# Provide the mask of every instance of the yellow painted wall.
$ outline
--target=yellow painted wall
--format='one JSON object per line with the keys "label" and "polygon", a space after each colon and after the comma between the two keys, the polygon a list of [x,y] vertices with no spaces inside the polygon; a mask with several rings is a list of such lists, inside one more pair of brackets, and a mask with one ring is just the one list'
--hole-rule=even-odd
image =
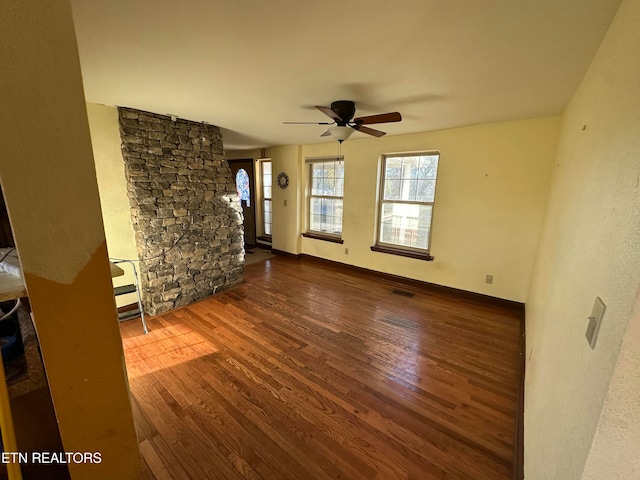
{"label": "yellow painted wall", "polygon": [[9,0],[3,3],[0,18],[0,56],[5,74],[0,75],[0,90],[4,93],[0,114],[2,155],[0,176],[29,295],[45,367],[65,451],[101,452],[103,461],[99,464],[69,464],[72,479],[117,479],[137,478],[140,462],[129,399],[129,393],[113,297],[92,152],[70,4],[67,0]]}
{"label": "yellow painted wall", "polygon": [[[640,277],[640,58],[637,51],[640,40],[640,0],[625,0],[563,117],[558,157],[555,163],[552,187],[531,289],[527,304],[527,356],[525,412],[525,475],[528,480],[547,479],[616,478],[625,479],[638,478],[638,470],[633,471],[634,458],[625,458],[626,440],[640,437],[640,423],[638,419],[638,390],[631,397],[625,389],[609,388],[623,340],[628,348],[640,349],[640,336],[626,329],[638,300]],[[601,297],[607,307],[595,350],[591,350],[584,337],[595,296]],[[594,439],[605,398],[610,407],[600,424],[604,437]],[[606,458],[611,468],[602,476],[596,475]],[[593,444],[589,469],[582,472]],[[621,358],[623,371],[633,357]],[[633,453],[637,461],[638,448]]]}
{"label": "yellow painted wall", "polygon": [[[516,301],[524,302],[528,288],[549,186],[552,164],[556,154],[559,117],[546,117],[391,137],[352,139],[342,144],[342,153],[345,158],[345,185],[343,219],[343,245],[298,236],[306,227],[307,217],[305,195],[308,179],[304,158],[338,154],[338,143],[328,143],[302,146],[298,156],[295,147],[273,148],[274,176],[283,169],[295,174],[296,179],[287,190],[288,208],[283,206],[283,191],[274,194],[274,242],[287,243],[287,252],[298,252],[387,273]],[[370,251],[375,238],[379,159],[385,153],[420,151],[437,150],[441,153],[434,214],[431,252],[436,260],[429,262]],[[485,282],[485,274],[494,275],[494,283],[488,286]],[[296,198],[300,199],[297,210],[291,206]],[[300,241],[300,251],[295,248],[296,238]]]}
{"label": "yellow painted wall", "polygon": [[640,403],[638,396],[640,389],[640,295],[636,302],[634,313],[624,336],[623,343],[612,378],[591,449],[582,477],[583,480],[599,480],[611,478],[614,471],[616,480],[637,480],[640,468]]}
{"label": "yellow painted wall", "polygon": [[[272,147],[271,152],[274,186],[272,194],[273,213],[272,234],[272,249],[294,254],[301,254],[301,202],[303,185],[301,147],[296,145]],[[280,173],[286,173],[289,178],[289,185],[285,190],[275,186],[276,179]]]}
{"label": "yellow painted wall", "polygon": [[[104,227],[109,257],[124,259],[138,259],[134,232],[130,214],[130,206],[127,193],[127,185],[125,175],[124,162],[121,151],[121,143],[117,108],[108,106],[86,103],[94,156],[96,173],[104,222]],[[113,279],[114,286],[134,283],[133,269],[130,264],[120,264],[121,268],[125,271],[125,275]],[[137,302],[137,297],[134,293],[116,297],[117,306],[125,306]]]}

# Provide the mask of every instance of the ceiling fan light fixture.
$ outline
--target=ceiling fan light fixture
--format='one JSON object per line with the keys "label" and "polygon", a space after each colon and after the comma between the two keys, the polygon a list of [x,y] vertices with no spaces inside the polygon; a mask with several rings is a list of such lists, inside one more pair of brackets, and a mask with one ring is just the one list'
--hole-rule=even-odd
{"label": "ceiling fan light fixture", "polygon": [[354,131],[351,127],[345,126],[333,126],[328,129],[329,133],[339,142],[341,143],[349,138]]}

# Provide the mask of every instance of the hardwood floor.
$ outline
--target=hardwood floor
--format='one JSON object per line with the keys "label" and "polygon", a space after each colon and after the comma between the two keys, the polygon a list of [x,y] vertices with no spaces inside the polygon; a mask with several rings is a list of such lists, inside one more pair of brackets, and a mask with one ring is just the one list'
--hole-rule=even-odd
{"label": "hardwood floor", "polygon": [[[156,479],[430,479],[508,480],[512,475],[518,363],[519,311],[389,283],[323,263],[278,257],[246,267],[246,285],[148,320],[150,333],[144,337],[138,321],[126,322],[121,327],[142,456]],[[415,293],[413,298],[393,293],[394,289]]]}

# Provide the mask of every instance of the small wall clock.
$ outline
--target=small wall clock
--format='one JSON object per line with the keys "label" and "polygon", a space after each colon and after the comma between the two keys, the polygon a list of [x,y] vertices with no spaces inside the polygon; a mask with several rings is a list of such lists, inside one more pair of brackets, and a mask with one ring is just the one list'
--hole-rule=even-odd
{"label": "small wall clock", "polygon": [[287,188],[287,187],[289,183],[289,178],[287,174],[283,172],[278,175],[277,179],[277,183],[280,188],[283,189]]}

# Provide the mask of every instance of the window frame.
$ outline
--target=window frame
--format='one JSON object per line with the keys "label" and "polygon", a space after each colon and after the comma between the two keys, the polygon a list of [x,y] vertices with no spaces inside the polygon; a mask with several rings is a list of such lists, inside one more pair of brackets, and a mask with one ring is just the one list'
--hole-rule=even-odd
{"label": "window frame", "polygon": [[[377,210],[375,243],[371,248],[372,251],[397,255],[424,260],[431,261],[435,258],[431,255],[433,224],[433,217],[434,217],[440,160],[441,155],[439,151],[422,151],[418,152],[406,152],[385,154],[381,155],[379,190]],[[389,200],[384,199],[386,180],[386,168],[388,159],[393,158],[421,157],[424,156],[438,156],[435,177],[433,201]],[[431,213],[427,243],[427,247],[425,248],[395,244],[382,241],[382,232],[383,210],[385,204],[402,204],[422,206],[431,206]]]}
{"label": "window frame", "polygon": [[[307,176],[308,185],[306,199],[306,231],[301,234],[304,237],[322,240],[337,243],[344,243],[342,237],[344,221],[344,155],[332,155],[334,156],[310,157],[305,159],[305,165],[308,171]],[[340,233],[321,231],[311,229],[312,200],[314,198],[340,199],[343,205],[342,212],[340,219]],[[331,163],[343,163],[343,170],[342,183],[343,181],[342,195],[313,195],[313,165],[320,163]]]}
{"label": "window frame", "polygon": [[[257,160],[258,165],[260,188],[257,190],[260,192],[259,205],[260,234],[258,239],[270,242],[272,239],[272,233],[266,233],[265,201],[269,201],[271,208],[270,213],[271,215],[269,224],[273,230],[273,190],[274,186],[273,181],[273,163],[271,158],[262,158]],[[265,194],[264,166],[267,162],[271,165],[271,184],[270,186],[272,194],[268,198]]]}

